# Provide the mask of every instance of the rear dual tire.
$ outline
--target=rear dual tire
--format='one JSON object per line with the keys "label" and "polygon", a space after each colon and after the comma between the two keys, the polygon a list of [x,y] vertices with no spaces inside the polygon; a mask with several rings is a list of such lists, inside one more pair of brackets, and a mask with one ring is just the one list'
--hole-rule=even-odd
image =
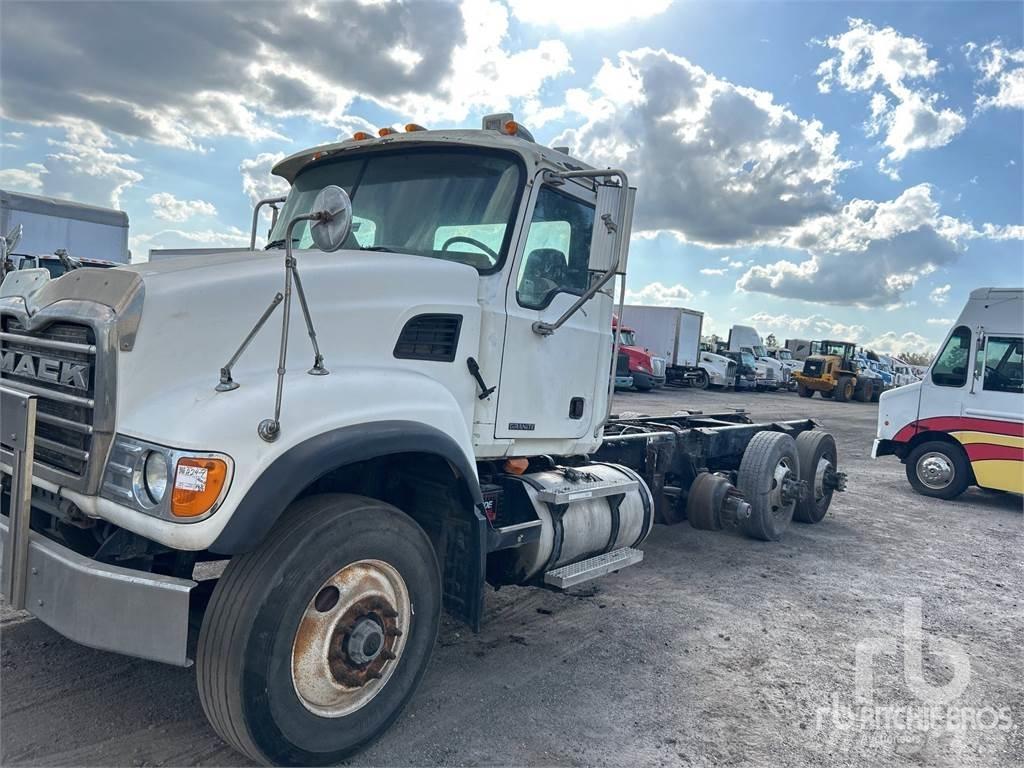
{"label": "rear dual tire", "polygon": [[797,480],[801,475],[796,441],[784,432],[758,432],[750,441],[742,457],[737,479],[737,487],[751,507],[750,516],[741,523],[741,528],[747,536],[765,541],[776,541],[781,538],[793,518],[797,503],[795,498],[788,501],[782,498],[782,485],[786,479]]}
{"label": "rear dual tire", "polygon": [[285,765],[332,765],[369,744],[395,720],[414,693],[427,666],[437,634],[441,604],[440,574],[434,550],[425,533],[413,520],[392,505],[355,495],[326,495],[304,498],[288,510],[257,550],[233,558],[213,593],[200,634],[196,663],[200,701],[214,730],[230,745],[258,763]]}

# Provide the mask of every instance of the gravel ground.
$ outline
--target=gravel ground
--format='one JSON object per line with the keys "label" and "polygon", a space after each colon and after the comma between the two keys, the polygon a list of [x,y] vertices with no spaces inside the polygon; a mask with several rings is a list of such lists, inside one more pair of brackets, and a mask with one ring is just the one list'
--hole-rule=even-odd
{"label": "gravel ground", "polygon": [[[620,394],[616,409],[665,415],[676,410],[747,406],[757,420],[813,416],[834,433],[850,485],[819,526],[794,525],[781,543],[756,542],[731,533],[697,532],[686,525],[658,527],[647,542],[643,564],[568,593],[511,588],[487,595],[487,624],[479,635],[446,621],[424,683],[399,722],[352,765],[914,765],[987,766],[1024,764],[1024,636],[1021,498],[972,489],[956,502],[936,502],[913,494],[897,459],[870,460],[877,405],[799,399],[793,394],[750,395],[669,390],[648,395]],[[221,744],[203,719],[192,672],[78,647],[35,620],[7,611],[0,626],[0,761],[4,765],[241,765],[241,758]],[[875,710],[855,709],[855,648],[873,640],[893,647],[875,656],[871,686]],[[924,637],[922,675],[912,668],[919,641],[904,642],[904,620],[920,605]],[[922,683],[943,700],[931,708],[919,695]]]}

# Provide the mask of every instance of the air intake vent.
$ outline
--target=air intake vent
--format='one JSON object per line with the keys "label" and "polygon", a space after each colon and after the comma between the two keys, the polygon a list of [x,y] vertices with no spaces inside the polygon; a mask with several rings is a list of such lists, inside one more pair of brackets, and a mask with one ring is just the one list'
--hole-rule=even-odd
{"label": "air intake vent", "polygon": [[452,362],[456,356],[462,319],[462,315],[446,314],[423,314],[412,318],[405,325],[398,339],[393,352],[395,358],[447,362]]}

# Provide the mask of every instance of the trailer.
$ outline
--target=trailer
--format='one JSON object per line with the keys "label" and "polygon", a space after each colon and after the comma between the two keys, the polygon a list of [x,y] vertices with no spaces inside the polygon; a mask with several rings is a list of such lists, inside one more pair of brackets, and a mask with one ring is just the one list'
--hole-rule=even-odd
{"label": "trailer", "polygon": [[734,363],[724,357],[702,349],[703,312],[679,307],[627,305],[623,307],[624,324],[634,329],[637,343],[647,348],[654,355],[666,360],[666,383],[670,385],[687,385],[702,389],[709,386],[730,387],[735,377]]}
{"label": "trailer", "polygon": [[62,250],[75,259],[91,259],[124,264],[131,262],[128,241],[129,220],[126,212],[83,204],[66,200],[0,190],[0,233],[7,233],[21,226],[22,230],[17,250],[11,252],[11,256],[45,256]]}

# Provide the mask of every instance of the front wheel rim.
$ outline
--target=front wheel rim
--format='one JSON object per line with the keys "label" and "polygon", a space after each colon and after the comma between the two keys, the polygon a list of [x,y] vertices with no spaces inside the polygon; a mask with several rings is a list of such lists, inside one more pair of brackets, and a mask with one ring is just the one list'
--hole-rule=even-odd
{"label": "front wheel rim", "polygon": [[939,451],[932,451],[924,454],[917,460],[916,472],[919,479],[927,488],[934,490],[942,490],[950,486],[954,480],[956,475],[955,467],[949,457]]}
{"label": "front wheel rim", "polygon": [[363,707],[383,689],[399,664],[406,646],[412,618],[411,600],[404,579],[392,565],[378,560],[361,560],[343,567],[323,583],[310,600],[300,620],[292,643],[291,670],[294,691],[305,708],[316,715],[333,718],[346,716]]}

